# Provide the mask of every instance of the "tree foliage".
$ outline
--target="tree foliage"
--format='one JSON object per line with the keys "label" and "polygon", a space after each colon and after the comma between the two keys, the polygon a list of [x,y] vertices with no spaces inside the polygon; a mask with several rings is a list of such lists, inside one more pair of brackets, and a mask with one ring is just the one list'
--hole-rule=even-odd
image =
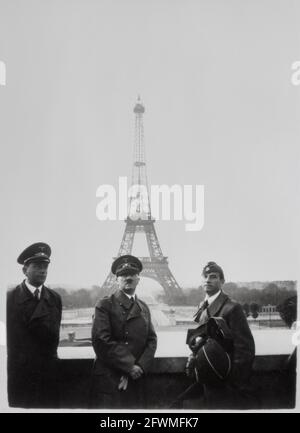
{"label": "tree foliage", "polygon": [[297,296],[293,296],[293,297],[287,299],[283,302],[277,306],[277,310],[279,313],[281,317],[289,328],[291,327],[293,323],[297,320]]}
{"label": "tree foliage", "polygon": [[250,307],[248,303],[244,303],[242,306],[245,313],[246,317],[249,317],[250,311]]}
{"label": "tree foliage", "polygon": [[106,295],[100,286],[95,285],[90,289],[82,288],[75,290],[68,291],[64,288],[60,287],[55,287],[55,291],[61,295],[63,307],[67,309],[78,308],[89,308],[94,307],[98,299],[102,298]]}
{"label": "tree foliage", "polygon": [[[249,314],[251,303],[257,303],[260,307],[264,305],[277,305],[281,304],[287,299],[297,295],[296,290],[283,288],[279,288],[276,284],[272,283],[267,284],[265,288],[261,290],[255,289],[250,289],[239,285],[235,283],[225,283],[222,290],[231,297],[230,298],[240,303],[243,307],[246,315]],[[62,299],[63,307],[67,309],[76,308],[87,308],[94,307],[98,299],[102,298],[107,295],[100,286],[94,285],[90,288],[82,288],[75,290],[67,290],[63,287],[52,287],[61,295]],[[184,290],[184,298],[182,301],[182,305],[198,306],[205,296],[205,289],[200,285],[198,288],[193,287]],[[156,299],[159,302],[169,303],[167,298],[163,291]]]}
{"label": "tree foliage", "polygon": [[[254,303],[257,303],[260,307],[266,305],[277,305],[283,303],[287,299],[297,294],[296,290],[278,287],[275,283],[269,283],[262,289],[250,289],[239,285],[235,283],[230,282],[224,284],[223,291],[232,299],[238,302],[242,305]],[[185,293],[188,305],[196,305],[205,298],[205,291],[201,285],[198,289],[192,288],[187,289]]]}
{"label": "tree foliage", "polygon": [[253,318],[256,319],[258,317],[259,313],[259,309],[260,307],[258,303],[254,302],[253,301],[250,305],[250,311]]}

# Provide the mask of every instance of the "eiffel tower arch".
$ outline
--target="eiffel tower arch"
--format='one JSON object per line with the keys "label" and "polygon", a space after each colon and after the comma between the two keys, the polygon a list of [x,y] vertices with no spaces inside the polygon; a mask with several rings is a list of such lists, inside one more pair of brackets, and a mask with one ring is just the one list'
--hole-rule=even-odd
{"label": "eiffel tower arch", "polygon": [[[151,209],[148,189],[144,137],[143,116],[145,109],[139,98],[134,108],[135,118],[135,128],[134,159],[132,173],[132,180],[131,185],[133,186],[131,194],[129,198],[129,211],[123,236],[117,257],[127,254],[132,254],[135,235],[137,233],[143,233],[146,238],[149,256],[145,257],[139,257],[143,265],[143,270],[140,276],[152,279],[159,283],[164,290],[168,304],[172,305],[184,303],[184,296],[182,290],[178,284],[169,267],[168,259],[162,252],[154,225],[155,221],[151,214]],[[102,286],[103,291],[107,294],[112,293],[115,289],[115,276],[110,272]]]}

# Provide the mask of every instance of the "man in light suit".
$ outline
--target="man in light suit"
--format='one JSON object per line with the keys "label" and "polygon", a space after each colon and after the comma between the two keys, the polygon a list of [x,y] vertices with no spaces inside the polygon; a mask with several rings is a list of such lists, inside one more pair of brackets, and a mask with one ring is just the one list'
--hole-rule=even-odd
{"label": "man in light suit", "polygon": [[[224,319],[231,333],[232,341],[232,349],[231,354],[232,365],[229,377],[225,380],[217,380],[212,384],[199,384],[197,392],[202,395],[202,403],[205,408],[218,409],[241,409],[246,408],[251,402],[251,398],[249,392],[249,381],[251,374],[252,366],[255,354],[255,347],[254,340],[247,321],[246,317],[240,304],[232,300],[222,291],[222,287],[225,281],[224,273],[221,267],[214,262],[209,262],[204,268],[202,274],[206,295],[204,300],[200,305],[198,310],[193,319],[199,324],[202,330],[212,316]],[[193,352],[197,346],[197,337],[192,337],[188,343]],[[187,367],[189,374],[193,368],[194,356],[192,355],[189,359]]]}
{"label": "man in light suit", "polygon": [[142,270],[142,264],[138,258],[130,255],[120,257],[113,262],[111,272],[116,275],[119,288],[115,293],[98,301],[96,305],[92,331],[92,342],[96,356],[93,370],[90,406],[94,408],[136,408],[144,406],[143,390],[144,384],[144,378],[153,360],[157,345],[157,338],[151,320],[150,312],[148,306],[136,296],[135,292],[139,279],[139,275]]}
{"label": "man in light suit", "polygon": [[51,249],[49,245],[40,242],[32,245],[24,250],[18,258],[18,263],[23,265],[23,272],[26,278],[21,284],[7,293],[7,341],[8,363],[8,398],[10,406],[30,408],[54,408],[58,406],[57,361],[57,351],[62,310],[61,298],[57,293],[44,285],[47,275],[48,266],[50,262]]}

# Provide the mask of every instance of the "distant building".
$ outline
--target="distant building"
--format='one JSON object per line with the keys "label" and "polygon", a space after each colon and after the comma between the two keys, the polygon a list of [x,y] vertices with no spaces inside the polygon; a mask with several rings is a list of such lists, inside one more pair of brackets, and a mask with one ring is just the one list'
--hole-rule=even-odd
{"label": "distant building", "polygon": [[269,314],[272,313],[276,313],[277,311],[277,307],[274,305],[269,305],[271,304],[264,306],[261,307],[261,313]]}
{"label": "distant building", "polygon": [[262,290],[266,287],[271,283],[276,285],[279,289],[296,290],[297,290],[297,281],[287,280],[283,280],[281,281],[261,281],[241,282],[234,282],[240,287],[245,287],[251,290],[253,289]]}

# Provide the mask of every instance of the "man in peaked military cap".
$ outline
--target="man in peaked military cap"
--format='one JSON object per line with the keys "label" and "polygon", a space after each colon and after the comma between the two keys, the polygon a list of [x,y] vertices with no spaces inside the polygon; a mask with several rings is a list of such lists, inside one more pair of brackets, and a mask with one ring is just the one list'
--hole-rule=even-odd
{"label": "man in peaked military cap", "polygon": [[101,408],[136,408],[144,406],[143,392],[144,378],[153,360],[157,345],[157,337],[151,321],[150,311],[147,305],[136,296],[135,292],[139,279],[139,275],[143,267],[139,259],[130,255],[125,255],[116,259],[112,264],[111,271],[116,277],[118,285],[118,290],[110,296],[99,300],[96,305],[92,333],[92,341],[96,357],[93,370],[93,380],[91,398],[91,406]]}
{"label": "man in peaked military cap", "polygon": [[7,293],[7,341],[8,363],[8,398],[10,406],[30,408],[55,408],[58,404],[58,387],[56,381],[57,357],[57,351],[62,310],[61,298],[57,293],[44,285],[47,275],[48,266],[50,262],[51,250],[50,245],[40,242],[30,246],[23,251],[18,258],[17,262],[23,266],[23,272],[26,278],[21,284]]}
{"label": "man in peaked military cap", "polygon": [[[187,342],[194,353],[189,359],[187,367],[188,374],[191,374],[195,366],[195,359],[194,354],[197,353],[197,346],[201,345],[201,339],[204,338],[208,328],[207,326],[209,319],[213,317],[224,323],[222,332],[229,332],[231,335],[231,340],[232,347],[229,354],[231,358],[231,370],[229,376],[224,380],[220,380],[217,377],[214,383],[199,384],[197,392],[203,395],[201,402],[205,408],[214,409],[242,409],[246,408],[253,403],[249,391],[249,380],[255,353],[255,349],[254,340],[247,321],[246,317],[240,304],[230,299],[222,290],[223,285],[225,281],[224,273],[221,267],[214,262],[210,261],[204,268],[202,274],[206,295],[204,300],[200,305],[193,319],[200,325],[197,329],[201,330],[202,337],[197,336],[197,332],[192,333]],[[212,353],[212,362],[218,363],[220,359],[213,359],[214,354]],[[201,369],[201,365],[198,365],[196,360],[196,367]]]}

